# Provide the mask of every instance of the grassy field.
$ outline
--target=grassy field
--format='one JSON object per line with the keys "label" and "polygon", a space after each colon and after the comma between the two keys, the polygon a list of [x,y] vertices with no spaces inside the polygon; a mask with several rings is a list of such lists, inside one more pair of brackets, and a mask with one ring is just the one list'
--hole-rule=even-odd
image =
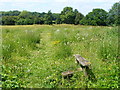
{"label": "grassy field", "polygon": [[[2,67],[2,87],[6,87],[9,88],[11,87],[16,88],[20,87],[37,88],[118,88],[118,67],[117,63],[118,51],[118,32],[117,27],[104,27],[96,26],[64,25],[31,25],[25,26],[2,26],[2,54],[3,58],[2,63],[1,69]],[[65,71],[71,70],[75,70],[80,67],[80,66],[75,63],[75,58],[72,56],[75,54],[79,54],[85,58],[92,63],[92,71],[94,75],[94,80],[86,77],[84,76],[83,72],[77,72],[69,79],[71,80],[66,79],[62,80],[62,78],[61,73]]]}

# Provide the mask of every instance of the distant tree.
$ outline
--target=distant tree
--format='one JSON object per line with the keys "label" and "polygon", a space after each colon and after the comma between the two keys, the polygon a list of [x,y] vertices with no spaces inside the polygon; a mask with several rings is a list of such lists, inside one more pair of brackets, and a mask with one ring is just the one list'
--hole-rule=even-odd
{"label": "distant tree", "polygon": [[45,16],[45,22],[43,23],[48,24],[50,25],[53,24],[52,21],[53,17],[52,16],[52,12],[49,10],[47,14]]}
{"label": "distant tree", "polygon": [[22,11],[19,15],[19,17],[24,19],[29,18],[31,18],[32,15],[31,12],[25,11],[26,10]]}
{"label": "distant tree", "polygon": [[57,19],[60,18],[59,13],[52,13],[52,19],[54,24],[55,24]]}
{"label": "distant tree", "polygon": [[74,20],[76,17],[77,13],[78,13],[80,12],[76,9],[72,12],[74,12]]}
{"label": "distant tree", "polygon": [[9,12],[9,16],[18,16],[21,12],[17,10],[16,10]]}
{"label": "distant tree", "polygon": [[18,16],[3,16],[2,19],[2,25],[15,25],[16,21],[18,20]]}
{"label": "distant tree", "polygon": [[108,23],[108,25],[114,25],[112,24],[119,25],[120,25],[120,2],[118,2],[114,4],[110,10],[108,14],[108,19],[107,17]]}
{"label": "distant tree", "polygon": [[4,12],[5,11],[0,12],[2,13],[2,16],[18,16],[21,12],[17,10],[13,10],[15,11],[10,11]]}
{"label": "distant tree", "polygon": [[101,9],[93,9],[93,11],[87,14],[86,17],[83,18],[80,22],[80,24],[87,25],[96,25],[94,26],[98,25],[103,26],[108,25],[106,24],[107,12],[105,10]]}
{"label": "distant tree", "polygon": [[30,12],[32,17],[40,17],[40,13],[36,12]]}
{"label": "distant tree", "polygon": [[75,25],[80,24],[80,20],[83,20],[81,19],[85,16],[84,15],[78,12],[76,15],[75,20]]}
{"label": "distant tree", "polygon": [[19,14],[19,18],[21,18],[15,23],[18,25],[29,25],[36,24],[40,23],[40,19],[39,16],[40,18],[40,13],[34,12],[32,12],[26,11],[25,10],[23,11]]}
{"label": "distant tree", "polygon": [[16,25],[32,25],[33,23],[33,21],[31,19],[27,18],[26,19],[20,18],[17,22],[16,20]]}
{"label": "distant tree", "polygon": [[74,13],[76,17],[77,13],[78,13],[80,12],[76,9],[75,8]]}
{"label": "distant tree", "polygon": [[61,19],[59,14],[58,17],[56,19],[55,23],[57,24],[61,24]]}
{"label": "distant tree", "polygon": [[70,24],[74,24],[74,15],[73,8],[71,7],[66,7],[62,10],[64,11],[61,11],[61,15],[60,16],[62,23]]}
{"label": "distant tree", "polygon": [[45,18],[45,15],[48,13],[43,12],[41,14],[40,12],[40,17]]}
{"label": "distant tree", "polygon": [[34,24],[44,24],[44,18],[42,17],[38,17],[34,18]]}

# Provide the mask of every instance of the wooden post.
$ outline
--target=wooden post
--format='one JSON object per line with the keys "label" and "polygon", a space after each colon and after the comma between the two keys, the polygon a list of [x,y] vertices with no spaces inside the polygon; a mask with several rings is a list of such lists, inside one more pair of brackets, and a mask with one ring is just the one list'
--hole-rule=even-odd
{"label": "wooden post", "polygon": [[83,71],[85,76],[88,76],[88,72],[87,72],[89,68],[89,66],[92,64],[84,58],[82,57],[78,54],[77,54],[73,56],[75,56],[75,61],[79,64],[80,64],[81,67]]}
{"label": "wooden post", "polygon": [[62,76],[65,77],[69,78],[69,77],[73,75],[74,71],[65,71],[67,72],[62,72]]}
{"label": "wooden post", "polygon": [[73,75],[74,71],[64,71],[66,72],[62,72],[62,86],[64,82],[64,78],[67,78],[69,80],[72,75]]}

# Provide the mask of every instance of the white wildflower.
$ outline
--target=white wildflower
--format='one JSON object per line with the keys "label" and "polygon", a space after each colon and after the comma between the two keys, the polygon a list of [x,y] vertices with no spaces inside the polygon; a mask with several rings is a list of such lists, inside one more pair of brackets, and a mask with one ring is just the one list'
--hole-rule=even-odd
{"label": "white wildflower", "polygon": [[57,29],[56,32],[59,32],[61,30]]}
{"label": "white wildflower", "polygon": [[84,36],[82,39],[84,40]]}

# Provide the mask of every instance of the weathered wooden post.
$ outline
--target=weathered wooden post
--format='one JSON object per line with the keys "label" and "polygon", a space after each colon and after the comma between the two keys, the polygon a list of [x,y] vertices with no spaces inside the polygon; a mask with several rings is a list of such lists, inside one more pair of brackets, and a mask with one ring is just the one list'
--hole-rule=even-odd
{"label": "weathered wooden post", "polygon": [[73,76],[74,71],[64,71],[66,72],[62,72],[62,85],[64,82],[64,78],[70,79],[71,76]]}
{"label": "weathered wooden post", "polygon": [[75,63],[76,61],[79,65],[80,64],[81,67],[83,71],[85,76],[88,76],[88,69],[91,67],[88,67],[92,64],[84,58],[79,55],[80,54],[76,54],[72,56],[75,56]]}

